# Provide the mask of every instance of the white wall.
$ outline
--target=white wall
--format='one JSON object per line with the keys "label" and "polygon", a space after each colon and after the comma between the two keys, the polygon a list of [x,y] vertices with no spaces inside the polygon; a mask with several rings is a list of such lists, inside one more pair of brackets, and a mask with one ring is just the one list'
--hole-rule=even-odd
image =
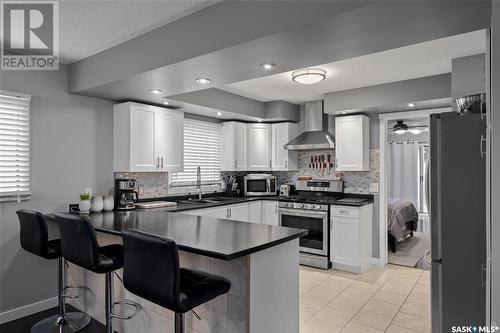
{"label": "white wall", "polygon": [[0,312],[2,312],[56,296],[56,288],[57,266],[55,261],[46,261],[19,248],[19,224],[15,212],[22,207],[47,212],[66,211],[68,202],[77,202],[79,193],[86,187],[91,187],[101,193],[110,191],[113,185],[112,154],[112,103],[97,99],[67,94],[67,73],[65,65],[58,71],[0,71],[0,89],[32,94],[31,113],[31,166],[32,174],[31,181],[32,199],[19,204],[15,203],[0,203],[0,249],[1,255]]}

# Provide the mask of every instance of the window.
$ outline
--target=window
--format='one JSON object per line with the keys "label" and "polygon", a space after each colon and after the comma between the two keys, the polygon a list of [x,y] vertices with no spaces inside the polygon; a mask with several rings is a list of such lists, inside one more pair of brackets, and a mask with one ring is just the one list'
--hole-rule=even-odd
{"label": "window", "polygon": [[222,158],[221,157],[221,128],[221,124],[191,119],[184,119],[184,172],[175,172],[171,174],[170,182],[172,186],[192,185],[196,183],[197,167],[201,166],[201,172],[202,184],[213,184],[220,183],[221,179]]}
{"label": "window", "polygon": [[29,121],[30,115],[30,101],[31,97],[29,95],[10,92],[0,90],[0,201],[20,200],[28,198],[30,194],[30,125]]}

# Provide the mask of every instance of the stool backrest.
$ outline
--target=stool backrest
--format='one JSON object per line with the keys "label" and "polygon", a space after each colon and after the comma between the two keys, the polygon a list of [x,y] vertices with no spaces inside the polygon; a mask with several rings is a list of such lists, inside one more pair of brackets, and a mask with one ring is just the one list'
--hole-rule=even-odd
{"label": "stool backrest", "polygon": [[126,289],[139,296],[173,311],[179,308],[180,300],[180,281],[179,260],[177,246],[174,241],[132,230],[127,230],[122,233],[124,252],[124,261],[123,282]]}
{"label": "stool backrest", "polygon": [[98,266],[98,251],[99,247],[96,238],[95,231],[88,218],[79,215],[61,214],[56,214],[56,220],[59,226],[61,237],[61,250],[62,254],[66,260],[84,268],[92,269]]}
{"label": "stool backrest", "polygon": [[41,213],[29,210],[22,209],[17,211],[18,218],[20,223],[20,239],[21,247],[27,251],[40,256],[44,257],[47,250],[48,237],[47,224]]}

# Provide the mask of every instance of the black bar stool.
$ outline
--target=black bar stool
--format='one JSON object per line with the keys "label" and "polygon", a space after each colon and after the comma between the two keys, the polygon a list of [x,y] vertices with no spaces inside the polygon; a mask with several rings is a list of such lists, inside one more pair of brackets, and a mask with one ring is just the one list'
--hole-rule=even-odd
{"label": "black bar stool", "polygon": [[[106,333],[114,333],[112,318],[121,319],[131,319],[140,308],[138,304],[132,302],[126,301],[113,302],[113,272],[123,267],[123,246],[118,244],[109,245],[100,247],[97,242],[95,231],[93,227],[85,217],[66,214],[56,214],[56,220],[59,225],[61,236],[61,248],[62,254],[67,261],[98,274],[105,274],[105,307],[106,329]],[[135,309],[134,313],[128,316],[121,316],[113,313],[113,307],[118,304],[131,306]]]}
{"label": "black bar stool", "polygon": [[198,306],[228,292],[231,286],[230,282],[225,278],[199,271],[192,270],[179,267],[179,260],[177,246],[174,241],[131,230],[122,232],[125,255],[123,278],[125,288],[136,295],[175,312],[175,333],[184,333],[184,314]]}
{"label": "black bar stool", "polygon": [[48,240],[48,229],[46,221],[41,213],[24,209],[17,212],[20,224],[20,241],[22,249],[41,257],[50,260],[59,259],[58,272],[58,300],[59,314],[44,319],[35,324],[30,331],[33,333],[58,332],[63,333],[70,333],[79,331],[90,323],[91,317],[82,312],[74,312],[66,313],[65,305],[66,291],[68,287],[65,286],[65,277],[66,269],[64,260],[61,253],[61,244],[60,239]]}

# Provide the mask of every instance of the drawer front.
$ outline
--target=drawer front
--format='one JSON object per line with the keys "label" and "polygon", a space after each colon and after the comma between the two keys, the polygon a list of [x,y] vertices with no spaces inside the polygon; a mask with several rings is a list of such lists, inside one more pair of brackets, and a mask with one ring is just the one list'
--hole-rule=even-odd
{"label": "drawer front", "polygon": [[334,217],[354,218],[358,219],[359,217],[359,210],[358,208],[354,208],[341,206],[331,206],[331,215]]}

